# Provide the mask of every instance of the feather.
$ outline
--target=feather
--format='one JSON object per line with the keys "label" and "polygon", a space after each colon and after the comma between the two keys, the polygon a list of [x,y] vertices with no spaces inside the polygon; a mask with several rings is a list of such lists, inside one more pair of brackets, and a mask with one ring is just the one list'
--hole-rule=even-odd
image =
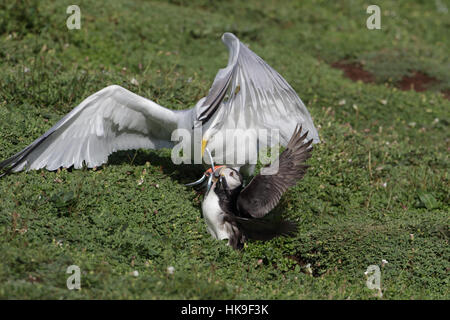
{"label": "feather", "polygon": [[[245,163],[256,163],[256,157],[243,145],[238,145],[234,148],[222,148],[223,144],[230,145],[223,132],[228,129],[234,132],[251,130],[257,134],[248,133],[253,144],[261,150],[279,143],[285,147],[299,122],[308,133],[308,138],[312,139],[314,144],[320,142],[319,136],[308,111],[303,103],[294,90],[282,76],[232,34],[227,32],[221,37],[230,54],[227,67],[218,71],[209,93],[198,106],[196,112],[196,120],[206,128],[206,135],[208,139],[208,147],[214,155],[216,162],[223,163],[232,166],[240,166],[244,164],[239,162],[231,163],[227,160],[231,158],[236,154],[244,155]],[[279,141],[268,139],[262,129],[269,130],[275,129],[279,131]]]}
{"label": "feather", "polygon": [[180,113],[162,107],[119,86],[114,85],[105,88],[87,98],[40,137],[24,149],[10,158],[0,163],[0,169],[7,169],[5,172],[44,168],[54,170],[62,166],[80,168],[84,163],[89,167],[99,166],[107,161],[109,154],[115,151],[144,148],[155,149],[172,146],[171,137],[172,131],[178,127],[180,120],[180,114],[186,117],[185,113]]}
{"label": "feather", "polygon": [[304,162],[311,156],[312,146],[311,148],[312,139],[305,143],[308,132],[301,136],[302,127],[297,127],[286,148],[278,159],[279,165],[277,173],[270,175],[263,175],[259,174],[253,178],[249,184],[242,190],[237,200],[237,206],[240,214],[245,217],[261,218],[273,209],[278,203],[283,193],[290,187],[295,185],[304,175],[308,167]]}
{"label": "feather", "polygon": [[[256,163],[257,152],[259,148],[270,147],[279,142],[285,146],[297,123],[301,123],[315,144],[320,141],[308,110],[290,85],[262,59],[230,33],[226,33],[221,37],[229,52],[228,67],[219,70],[207,96],[199,100],[194,108],[180,111],[169,110],[149,100],[139,96],[117,85],[109,86],[88,97],[41,136],[21,151],[0,163],[0,170],[4,170],[2,175],[17,171],[43,168],[54,170],[62,166],[80,168],[85,164],[88,168],[98,166],[106,162],[110,154],[116,151],[142,148],[149,149],[172,147],[171,134],[175,129],[181,128],[193,130],[195,126],[202,126],[204,138],[217,137],[209,140],[207,146],[214,155],[214,162],[237,166]],[[243,129],[250,145],[247,151],[246,144],[223,143],[228,129],[240,136]],[[281,141],[269,138],[260,129],[279,130]]]}
{"label": "feather", "polygon": [[285,220],[281,220],[277,221],[273,220],[257,219],[252,219],[240,217],[233,217],[237,224],[240,228],[245,236],[250,239],[266,241],[278,236],[290,236],[294,235],[298,227],[296,223],[291,221]]}

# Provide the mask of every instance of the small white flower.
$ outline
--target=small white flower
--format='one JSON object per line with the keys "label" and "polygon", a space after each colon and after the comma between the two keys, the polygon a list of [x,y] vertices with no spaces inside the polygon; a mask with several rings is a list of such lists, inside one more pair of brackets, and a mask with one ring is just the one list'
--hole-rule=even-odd
{"label": "small white flower", "polygon": [[30,69],[28,67],[24,67],[23,72],[26,73],[30,72]]}
{"label": "small white flower", "polygon": [[139,272],[136,270],[135,269],[132,273],[132,274],[134,277],[138,277],[139,276]]}
{"label": "small white flower", "polygon": [[[17,231],[21,234],[23,234],[27,232],[29,230],[27,228],[23,228],[21,229],[16,229],[16,231]],[[61,245],[59,246],[62,246],[62,242]]]}
{"label": "small white flower", "polygon": [[307,274],[312,275],[313,271],[312,272],[311,264],[309,263],[305,266],[306,272]]}
{"label": "small white flower", "polygon": [[385,188],[387,187],[387,182],[385,182],[381,185]]}
{"label": "small white flower", "polygon": [[388,262],[388,261],[384,259],[382,259],[382,261],[381,265],[383,266],[389,263]]}
{"label": "small white flower", "polygon": [[169,274],[173,274],[175,270],[176,269],[172,266],[170,266],[167,268],[167,271]]}
{"label": "small white flower", "polygon": [[132,78],[130,82],[131,82],[132,85],[138,86],[139,84],[139,82],[134,78]]}
{"label": "small white flower", "polygon": [[338,102],[339,106],[340,104],[341,106],[346,104],[346,100],[344,99],[343,99]]}

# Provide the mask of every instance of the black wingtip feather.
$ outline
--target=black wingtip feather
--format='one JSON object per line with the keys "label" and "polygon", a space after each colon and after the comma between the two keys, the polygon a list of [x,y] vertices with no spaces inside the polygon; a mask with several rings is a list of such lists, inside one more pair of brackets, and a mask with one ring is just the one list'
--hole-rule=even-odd
{"label": "black wingtip feather", "polygon": [[24,154],[27,150],[27,148],[13,156],[1,162],[0,163],[0,169],[3,171],[0,175],[0,179],[1,178],[10,173],[11,173],[14,168],[18,166],[25,155]]}
{"label": "black wingtip feather", "polygon": [[[0,163],[0,170],[5,170],[1,175],[0,173],[0,178],[12,172],[12,170],[21,164],[26,161],[26,157],[33,151],[50,137],[55,131],[56,125],[50,129],[40,137],[34,141],[29,145],[19,152],[13,156],[1,162]],[[59,121],[64,121],[65,117],[64,118]]]}

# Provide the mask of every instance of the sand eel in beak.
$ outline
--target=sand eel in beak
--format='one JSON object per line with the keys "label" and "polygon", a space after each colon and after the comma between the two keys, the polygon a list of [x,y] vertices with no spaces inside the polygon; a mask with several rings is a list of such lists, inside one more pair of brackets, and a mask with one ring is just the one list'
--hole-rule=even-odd
{"label": "sand eel in beak", "polygon": [[203,216],[206,222],[208,232],[216,239],[222,240],[227,239],[229,245],[236,249],[241,249],[247,239],[267,240],[280,235],[289,235],[294,233],[296,229],[296,224],[292,222],[283,220],[276,222],[263,219],[278,203],[283,193],[290,187],[295,185],[304,175],[308,167],[304,162],[311,156],[312,146],[311,148],[312,139],[306,142],[307,132],[301,136],[302,127],[297,127],[288,144],[277,160],[279,165],[278,172],[271,175],[263,175],[259,174],[253,178],[247,186],[243,189],[243,179],[238,170],[227,166],[213,167],[206,172],[205,176],[211,181],[202,203]]}
{"label": "sand eel in beak", "polygon": [[224,167],[223,165],[215,166],[214,163],[211,153],[208,148],[204,148],[210,160],[211,166],[211,168],[207,169],[203,175],[200,179],[196,181],[191,183],[185,184],[185,186],[198,186],[196,185],[206,186],[206,193],[208,192],[212,184],[212,180],[219,168]]}
{"label": "sand eel in beak", "polygon": [[190,139],[190,145],[184,147],[195,151],[190,153],[191,159],[184,160],[201,159],[206,148],[212,151],[215,159],[228,159],[225,155],[243,155],[242,161],[232,160],[240,163],[226,163],[233,167],[247,166],[253,162],[256,153],[246,151],[241,144],[223,144],[221,137],[225,137],[227,132],[250,132],[249,137],[253,146],[260,148],[266,148],[278,143],[266,139],[264,130],[279,130],[279,144],[285,146],[293,132],[297,123],[301,123],[315,144],[320,141],[315,127],[307,109],[296,93],[286,80],[231,33],[224,33],[221,39],[229,51],[228,66],[219,70],[207,95],[198,101],[193,108],[179,111],[166,108],[117,85],[109,86],[89,96],[40,137],[22,150],[0,164],[0,169],[4,173],[40,169],[55,170],[61,167],[88,168],[99,166],[107,162],[109,155],[120,150],[173,148],[179,141],[172,141],[172,133],[177,129],[182,129],[193,137],[197,129],[201,129],[201,139]]}

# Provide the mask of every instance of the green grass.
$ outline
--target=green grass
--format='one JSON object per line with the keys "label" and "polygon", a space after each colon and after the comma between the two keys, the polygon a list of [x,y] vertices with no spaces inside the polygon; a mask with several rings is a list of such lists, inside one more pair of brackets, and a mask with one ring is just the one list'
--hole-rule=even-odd
{"label": "green grass", "polygon": [[[200,197],[182,184],[197,178],[202,168],[172,165],[169,150],[121,152],[110,157],[109,163],[96,170],[35,171],[10,175],[0,179],[0,298],[84,299],[88,298],[213,299],[375,299],[375,293],[366,287],[364,273],[369,265],[390,262],[380,269],[383,299],[449,299],[450,262],[449,235],[449,102],[438,91],[450,89],[449,38],[444,35],[450,24],[447,14],[437,11],[434,1],[378,1],[382,11],[382,29],[370,31],[366,27],[366,1],[266,1],[229,1],[224,3],[205,1],[78,1],[82,15],[82,30],[66,30],[66,9],[73,1],[29,0],[0,3],[0,159],[7,158],[33,141],[86,97],[111,83],[120,85],[172,109],[190,108],[207,92],[218,69],[226,65],[228,54],[219,37],[230,30],[284,76],[308,106],[323,142],[316,146],[306,178],[284,195],[278,209],[301,226],[294,238],[278,238],[265,243],[252,241],[240,253],[211,238],[200,215]],[[358,61],[377,78],[375,84],[354,83],[329,64],[341,60]],[[395,81],[417,70],[439,79],[439,83],[422,93],[395,89]],[[66,289],[66,268],[74,263],[81,268],[81,291]],[[171,276],[166,270],[170,265],[176,269]],[[140,85],[131,85],[131,78],[136,78]],[[305,271],[310,263],[312,274]]]}

